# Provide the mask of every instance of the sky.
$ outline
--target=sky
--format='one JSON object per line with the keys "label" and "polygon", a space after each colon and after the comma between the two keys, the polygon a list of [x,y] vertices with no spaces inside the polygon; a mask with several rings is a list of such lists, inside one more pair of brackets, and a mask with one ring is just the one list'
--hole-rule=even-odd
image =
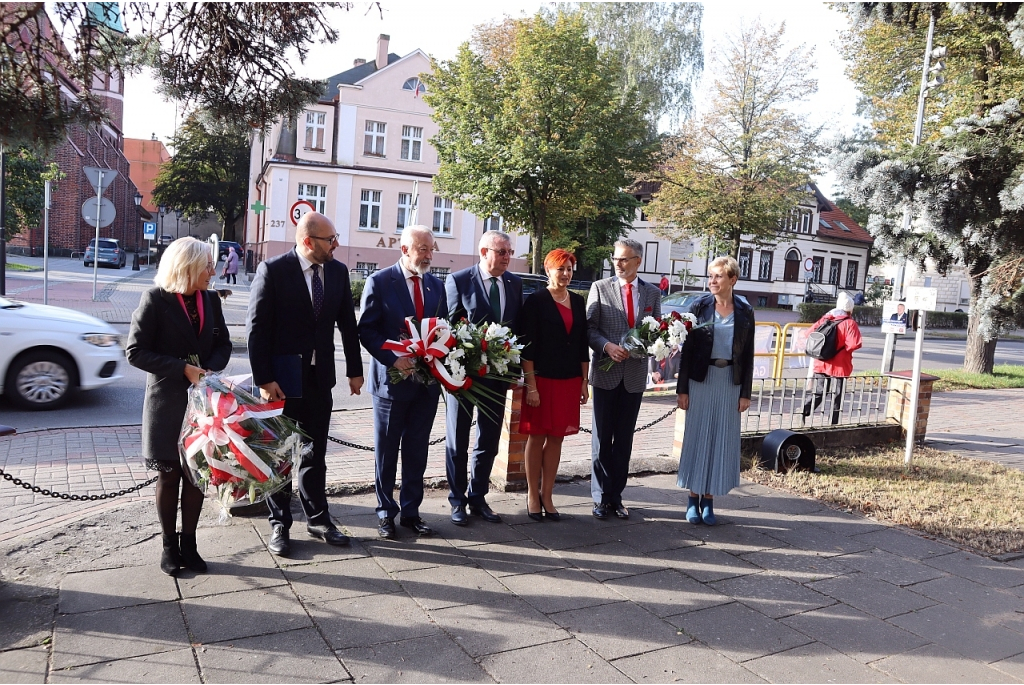
{"label": "sky", "polygon": [[[340,37],[333,45],[316,45],[310,52],[304,64],[293,63],[299,75],[314,78],[325,78],[350,68],[355,58],[374,59],[378,34],[390,35],[390,51],[403,56],[418,48],[437,59],[453,58],[460,44],[469,39],[475,26],[508,16],[517,17],[531,15],[547,3],[495,1],[457,2],[409,2],[398,0],[382,0],[379,9],[375,3],[355,2],[351,11],[337,11],[330,18]],[[818,81],[818,93],[796,107],[803,107],[812,124],[825,124],[829,134],[852,130],[857,121],[855,110],[858,93],[844,73],[845,65],[835,46],[847,24],[846,17],[821,2],[772,0],[757,2],[716,1],[704,3],[703,31],[706,57],[718,42],[735,31],[741,23],[759,19],[768,26],[786,22],[786,36],[791,45],[806,44],[814,48],[815,66],[813,74]],[[155,93],[153,80],[147,73],[127,79],[125,92],[124,131],[126,137],[148,139],[154,134],[167,145],[181,115],[176,106]],[[817,180],[827,196],[833,194],[832,176],[826,173]],[[703,81],[707,83],[709,74],[706,68]]]}

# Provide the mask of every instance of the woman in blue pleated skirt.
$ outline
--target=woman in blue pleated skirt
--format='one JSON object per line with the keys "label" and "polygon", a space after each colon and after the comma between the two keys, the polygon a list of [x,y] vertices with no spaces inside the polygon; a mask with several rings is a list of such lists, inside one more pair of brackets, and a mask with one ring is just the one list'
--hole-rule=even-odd
{"label": "woman in blue pleated skirt", "polygon": [[738,263],[731,257],[719,257],[709,265],[708,285],[710,293],[693,302],[689,310],[697,319],[697,324],[687,337],[681,350],[677,392],[677,406],[687,412],[677,484],[690,491],[686,517],[689,523],[714,525],[716,521],[713,506],[713,496],[726,494],[740,483],[740,414],[749,408],[753,376],[754,330],[754,312],[748,301],[732,292],[739,275]]}

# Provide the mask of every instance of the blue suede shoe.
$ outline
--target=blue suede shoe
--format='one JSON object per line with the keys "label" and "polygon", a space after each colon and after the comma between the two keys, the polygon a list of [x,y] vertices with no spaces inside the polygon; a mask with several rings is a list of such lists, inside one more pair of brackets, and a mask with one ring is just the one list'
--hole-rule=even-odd
{"label": "blue suede shoe", "polygon": [[686,514],[686,520],[692,524],[700,524],[702,519],[699,510],[699,497],[693,496],[691,495],[688,499],[688,508]]}
{"label": "blue suede shoe", "polygon": [[717,522],[713,509],[713,501],[708,499],[703,499],[701,502],[701,517],[704,524],[714,526]]}

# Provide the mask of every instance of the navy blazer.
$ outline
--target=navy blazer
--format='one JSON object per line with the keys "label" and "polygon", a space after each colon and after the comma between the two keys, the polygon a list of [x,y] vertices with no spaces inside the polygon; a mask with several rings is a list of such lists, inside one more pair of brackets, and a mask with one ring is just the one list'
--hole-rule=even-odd
{"label": "navy blazer", "polygon": [[[448,275],[445,284],[448,310],[452,323],[464,317],[474,324],[492,323],[494,319],[490,304],[489,283],[483,283],[479,265],[475,265]],[[515,332],[523,301],[522,288],[522,278],[506,271],[501,277],[505,292],[505,304],[500,323],[507,325]]]}
{"label": "navy blazer", "polygon": [[315,373],[324,387],[333,387],[336,382],[334,328],[341,332],[346,364],[346,377],[363,377],[363,371],[347,265],[335,260],[323,264],[324,300],[320,318],[314,317],[312,301],[296,250],[263,261],[258,267],[251,289],[247,320],[248,348],[254,384],[258,386],[274,381],[273,358],[278,355],[301,355],[305,366],[316,351]]}
{"label": "navy blazer", "polygon": [[[369,376],[369,391],[372,395],[400,401],[414,400],[421,385],[410,379],[394,384],[389,383],[388,370],[397,358],[393,352],[383,349],[383,344],[388,340],[399,340],[405,331],[405,318],[417,315],[400,263],[376,272],[366,280],[362,296],[361,313],[358,324],[359,340],[372,357]],[[428,272],[422,278],[425,317],[449,318],[443,282]],[[441,389],[439,384],[430,384],[427,388],[437,396]]]}

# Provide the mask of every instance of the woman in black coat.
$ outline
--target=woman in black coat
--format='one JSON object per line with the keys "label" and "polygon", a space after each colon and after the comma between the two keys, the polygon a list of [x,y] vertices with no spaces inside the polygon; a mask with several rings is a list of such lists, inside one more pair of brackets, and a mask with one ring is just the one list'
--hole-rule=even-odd
{"label": "woman in black coat", "polygon": [[589,397],[588,375],[590,355],[587,340],[587,324],[584,298],[568,290],[575,264],[575,257],[565,250],[555,249],[547,255],[544,264],[549,280],[548,287],[531,294],[523,304],[519,324],[520,336],[526,345],[522,354],[526,391],[520,417],[520,431],[528,435],[525,451],[525,466],[528,488],[528,516],[534,520],[560,520],[560,514],[553,506],[552,495],[564,437],[578,433],[580,426],[580,405],[585,404]]}
{"label": "woman in black coat", "polygon": [[[205,572],[206,564],[197,551],[195,534],[205,494],[184,477],[178,451],[179,437],[187,405],[187,392],[206,370],[221,371],[228,363],[232,348],[218,296],[206,291],[215,268],[208,245],[193,238],[182,238],[171,243],[163,255],[155,281],[157,286],[144,294],[133,317],[126,353],[129,364],[148,372],[143,415],[142,448],[147,467],[157,470],[156,503],[163,534],[162,572],[175,576],[182,565],[195,572]],[[176,531],[179,484],[182,519],[180,541]]]}

